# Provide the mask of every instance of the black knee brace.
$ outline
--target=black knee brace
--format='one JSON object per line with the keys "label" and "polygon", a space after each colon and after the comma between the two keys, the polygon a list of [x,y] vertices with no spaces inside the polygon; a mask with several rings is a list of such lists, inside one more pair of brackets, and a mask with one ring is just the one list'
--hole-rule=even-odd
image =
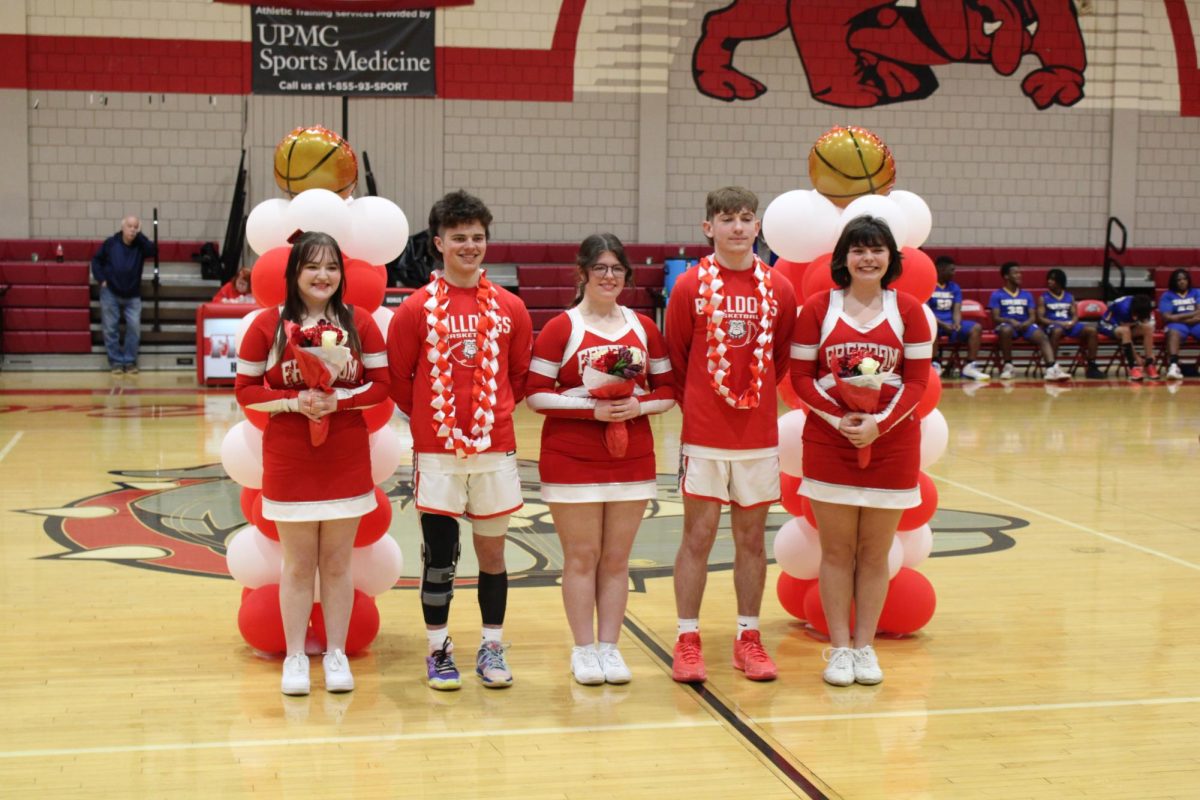
{"label": "black knee brace", "polygon": [[460,551],[458,520],[447,516],[427,513],[420,516],[423,539],[421,551],[422,558],[421,599],[426,625],[445,625],[448,619],[449,607],[453,594],[453,582]]}
{"label": "black knee brace", "polygon": [[489,626],[498,626],[503,624],[506,612],[507,588],[507,572],[493,574],[480,571],[478,577],[478,600],[483,624]]}

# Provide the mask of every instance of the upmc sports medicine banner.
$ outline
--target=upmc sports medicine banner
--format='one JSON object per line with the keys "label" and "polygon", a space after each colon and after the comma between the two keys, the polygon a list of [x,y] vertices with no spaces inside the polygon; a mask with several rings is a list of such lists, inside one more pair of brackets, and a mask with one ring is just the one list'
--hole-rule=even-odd
{"label": "upmc sports medicine banner", "polygon": [[434,11],[425,9],[366,12],[323,11],[270,7],[252,8],[252,91],[258,94],[435,96]]}

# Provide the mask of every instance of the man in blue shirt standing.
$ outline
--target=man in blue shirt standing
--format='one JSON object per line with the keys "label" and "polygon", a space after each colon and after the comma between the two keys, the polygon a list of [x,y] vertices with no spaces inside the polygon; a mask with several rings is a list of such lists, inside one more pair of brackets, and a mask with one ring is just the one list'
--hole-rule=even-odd
{"label": "man in blue shirt standing", "polygon": [[[140,230],[140,220],[135,216],[127,216],[122,223],[121,230],[104,241],[92,259],[91,266],[92,273],[99,285],[103,336],[111,371],[115,374],[138,372],[137,361],[140,341],[141,299],[141,283],[145,257],[156,254],[156,247]],[[120,337],[119,324],[123,318],[126,328],[123,346]]]}
{"label": "man in blue shirt standing", "polygon": [[1057,364],[1048,339],[1045,334],[1035,322],[1034,312],[1036,307],[1032,294],[1021,288],[1021,272],[1017,262],[1007,262],[999,268],[1005,285],[993,292],[988,304],[1003,357],[1003,366],[1000,375],[1001,380],[1011,380],[1014,376],[1012,357],[1012,343],[1014,338],[1022,338],[1039,348],[1044,362],[1044,380],[1049,381],[1062,381],[1070,379],[1070,375]]}

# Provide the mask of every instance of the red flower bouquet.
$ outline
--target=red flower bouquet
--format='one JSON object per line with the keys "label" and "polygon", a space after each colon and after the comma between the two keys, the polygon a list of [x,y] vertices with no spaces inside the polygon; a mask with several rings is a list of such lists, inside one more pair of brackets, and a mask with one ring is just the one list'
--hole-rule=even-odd
{"label": "red flower bouquet", "polygon": [[[880,409],[880,395],[882,386],[891,373],[879,371],[880,363],[863,351],[856,351],[841,356],[834,365],[833,374],[843,404],[853,411],[875,415]],[[869,465],[871,458],[871,445],[859,449],[857,455],[859,468],[864,468]]]}
{"label": "red flower bouquet", "polygon": [[[636,387],[636,379],[645,369],[644,358],[641,350],[621,346],[591,357],[585,364],[582,376],[584,386],[593,398],[611,400],[628,398],[633,395]],[[611,421],[606,424],[604,439],[607,451],[616,459],[625,456],[628,444],[628,434],[625,421]]]}
{"label": "red flower bouquet", "polygon": [[[329,393],[333,391],[333,384],[352,354],[349,349],[342,343],[346,341],[346,332],[322,319],[317,325],[302,329],[295,323],[285,323],[285,328],[298,368],[306,386],[311,390],[319,390]],[[328,418],[309,420],[310,440],[314,447],[323,445],[328,435]]]}

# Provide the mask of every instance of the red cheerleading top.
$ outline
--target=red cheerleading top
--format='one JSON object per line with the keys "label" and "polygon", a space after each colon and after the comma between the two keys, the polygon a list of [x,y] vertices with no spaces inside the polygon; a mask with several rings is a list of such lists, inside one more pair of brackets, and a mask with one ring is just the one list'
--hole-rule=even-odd
{"label": "red cheerleading top", "polygon": [[[634,396],[639,400],[641,416],[627,421],[629,441],[627,458],[653,454],[653,437],[647,415],[665,412],[674,405],[674,381],[664,338],[652,320],[625,307],[619,307],[625,318],[625,326],[612,333],[601,332],[587,326],[576,307],[553,318],[539,334],[534,348],[528,384],[528,403],[531,408],[547,416],[542,432],[542,446],[589,461],[609,459],[603,441],[604,424],[594,418],[596,402],[584,387],[582,378],[585,362],[608,351],[624,346],[642,352],[645,369],[635,379]],[[594,483],[594,475],[555,476],[558,483]]]}
{"label": "red cheerleading top", "polygon": [[[300,391],[307,389],[289,344],[285,343],[282,354],[272,353],[280,317],[281,307],[264,309],[252,322],[245,333],[239,353],[235,392],[239,404],[273,412],[286,411],[285,400],[297,397]],[[332,385],[338,398],[338,411],[365,408],[379,403],[388,396],[387,358],[382,334],[370,314],[358,307],[351,307],[362,350],[361,354],[353,354]]]}
{"label": "red cheerleading top", "polygon": [[[796,302],[792,284],[777,271],[770,273],[773,296],[773,341],[767,355],[759,403],[755,409],[733,409],[713,388],[707,364],[707,318],[700,312],[705,302],[699,293],[698,267],[692,267],[679,277],[670,294],[666,315],[666,342],[676,382],[676,399],[683,411],[682,444],[724,450],[753,450],[778,447],[776,386],[790,368],[788,356],[796,314]],[[718,265],[728,329],[726,359],[732,364],[728,381],[731,390],[737,394],[748,388],[755,341],[759,334],[759,300],[753,269],[734,271]]]}
{"label": "red cheerleading top", "polygon": [[837,430],[842,416],[851,410],[842,403],[832,372],[838,359],[843,355],[861,351],[880,362],[880,372],[894,373],[881,388],[880,398],[883,410],[874,415],[882,437],[911,415],[926,389],[932,352],[932,335],[922,302],[907,294],[888,289],[883,292],[883,311],[873,320],[861,326],[843,313],[844,290],[835,289],[819,293],[807,299],[797,321],[792,349],[792,381],[797,394],[811,409],[804,436],[807,442],[811,428],[814,436],[839,445],[850,443]]}
{"label": "red cheerleading top", "polygon": [[[429,332],[424,305],[430,297],[428,287],[423,287],[407,297],[395,311],[389,330],[387,345],[392,397],[400,409],[409,416],[415,453],[452,453],[436,435],[433,425],[432,390],[430,380],[431,365],[426,356],[426,340]],[[500,322],[497,344],[499,348],[496,400],[490,446],[485,452],[508,452],[517,450],[512,416],[516,403],[523,399],[531,355],[532,325],[529,313],[520,299],[502,287],[495,284]],[[450,355],[458,426],[470,436],[473,373],[478,360],[475,343],[478,308],[476,287],[463,288],[447,283],[449,300],[446,324],[449,330]]]}

